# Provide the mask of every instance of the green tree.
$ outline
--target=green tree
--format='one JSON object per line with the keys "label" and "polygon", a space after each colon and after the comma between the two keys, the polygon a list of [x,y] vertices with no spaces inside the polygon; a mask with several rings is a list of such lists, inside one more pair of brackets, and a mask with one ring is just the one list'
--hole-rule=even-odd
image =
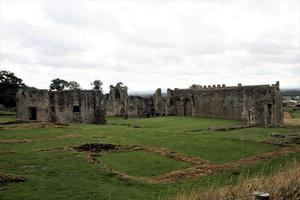
{"label": "green tree", "polygon": [[93,90],[95,90],[102,91],[102,86],[103,84],[101,80],[94,80],[91,84],[92,87],[93,85]]}
{"label": "green tree", "polygon": [[1,104],[7,107],[15,107],[16,105],[16,93],[18,90],[19,89],[25,87],[25,84],[24,84],[22,79],[17,77],[14,73],[8,71],[2,70],[0,72],[0,104]]}
{"label": "green tree", "polygon": [[54,90],[59,91],[65,90],[64,89],[69,87],[69,82],[62,79],[56,78],[57,79],[53,79],[51,82],[50,86],[50,90]]}
{"label": "green tree", "polygon": [[76,90],[81,89],[80,84],[75,81],[72,81],[68,82],[68,89],[71,90]]}

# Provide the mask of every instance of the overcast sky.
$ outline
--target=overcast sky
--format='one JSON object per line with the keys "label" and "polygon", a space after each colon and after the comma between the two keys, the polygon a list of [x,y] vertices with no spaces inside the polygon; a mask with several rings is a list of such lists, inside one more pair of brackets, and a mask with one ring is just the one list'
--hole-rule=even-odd
{"label": "overcast sky", "polygon": [[129,92],[144,91],[153,91],[157,88],[185,88],[194,83],[203,85],[216,84],[236,85],[237,83],[248,84],[274,84],[278,79],[281,83],[281,87],[291,87],[300,86],[300,0],[274,0],[206,1],[125,1],[70,1],[55,0],[43,1],[24,1],[0,0],[0,29],[0,69],[14,72],[18,76],[28,85],[40,88],[48,88],[51,80],[58,77],[66,80],[79,82],[83,88],[90,89],[89,83],[97,78],[104,82],[104,89],[107,93],[110,84],[115,84],[120,81],[129,87]]}

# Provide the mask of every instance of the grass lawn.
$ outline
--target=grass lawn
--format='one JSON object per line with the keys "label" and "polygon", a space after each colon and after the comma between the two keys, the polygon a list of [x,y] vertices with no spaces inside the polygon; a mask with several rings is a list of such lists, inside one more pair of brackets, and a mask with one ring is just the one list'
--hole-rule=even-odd
{"label": "grass lawn", "polygon": [[0,119],[0,124],[2,122],[6,122],[10,121],[15,120],[15,116],[1,116]]}
{"label": "grass lawn", "polygon": [[300,118],[300,110],[296,110],[298,111],[292,111],[291,114],[293,118]]}
{"label": "grass lawn", "polygon": [[5,111],[7,110],[3,111],[5,110],[0,110],[0,123],[3,122],[5,122],[15,120],[16,113],[11,111]]}
{"label": "grass lawn", "polygon": [[14,116],[17,114],[15,112],[11,111],[6,111],[0,110],[0,116]]}
{"label": "grass lawn", "polygon": [[[270,174],[277,169],[286,165],[294,159],[300,160],[300,153],[291,154],[259,162],[249,166],[244,166],[234,169],[216,172],[211,175],[195,179],[188,179],[175,183],[151,184],[129,179],[127,180],[121,179],[113,173],[98,165],[91,162],[84,153],[68,149],[57,149],[61,147],[71,147],[89,143],[108,143],[126,145],[134,145],[161,148],[218,164],[237,161],[242,158],[268,152],[280,150],[279,146],[262,143],[262,141],[269,140],[271,133],[280,133],[284,134],[300,132],[300,127],[278,128],[264,128],[260,127],[248,128],[224,132],[208,131],[209,127],[225,127],[243,125],[243,121],[192,117],[157,117],[159,118],[135,119],[108,118],[108,125],[73,124],[65,127],[44,127],[40,123],[32,124],[4,125],[0,126],[0,172],[17,174],[23,176],[27,179],[25,182],[0,185],[0,199],[145,199],[156,199],[194,188],[224,185],[235,181],[238,177],[234,174],[245,173],[250,176],[262,171],[266,174]],[[110,168],[132,176],[141,177],[150,177],[180,169],[191,167],[191,164],[154,153],[141,151],[132,151],[128,152],[103,152],[97,159]],[[8,119],[1,116],[0,121]],[[54,150],[43,151],[50,148]],[[140,127],[135,129],[133,125]]]}
{"label": "grass lawn", "polygon": [[145,177],[149,176],[153,176],[165,173],[171,171],[184,168],[190,167],[191,165],[187,163],[179,161],[169,158],[153,153],[149,152],[137,151],[130,151],[132,152],[111,153],[107,153],[97,159],[106,165],[112,167],[112,168],[121,172],[124,172],[129,175],[140,176]]}

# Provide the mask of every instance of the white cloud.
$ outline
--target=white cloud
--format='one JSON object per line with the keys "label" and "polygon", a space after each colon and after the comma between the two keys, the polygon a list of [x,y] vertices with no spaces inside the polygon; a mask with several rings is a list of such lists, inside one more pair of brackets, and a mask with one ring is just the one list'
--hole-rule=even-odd
{"label": "white cloud", "polygon": [[244,84],[263,84],[274,83],[278,79],[284,87],[300,85],[299,71],[300,67],[300,0],[279,1],[274,0],[254,1],[160,1],[153,2],[145,1],[13,1],[1,0],[1,15],[0,60],[1,68],[15,72],[20,77],[29,85],[46,89],[52,79],[57,77],[77,81],[85,88],[90,88],[89,83],[95,79],[102,79],[106,92],[109,85],[121,81],[129,87],[129,91],[152,91],[159,87],[166,88],[187,87],[193,83],[206,84],[221,84],[234,85],[240,82]]}

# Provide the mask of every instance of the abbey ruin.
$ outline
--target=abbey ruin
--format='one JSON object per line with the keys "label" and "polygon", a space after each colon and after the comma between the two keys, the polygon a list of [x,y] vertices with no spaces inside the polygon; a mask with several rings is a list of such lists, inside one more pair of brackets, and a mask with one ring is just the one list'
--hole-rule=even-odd
{"label": "abbey ruin", "polygon": [[283,121],[282,110],[282,97],[279,88],[279,83],[268,85],[242,86],[242,85],[226,87],[225,85],[211,85],[205,86],[195,89],[181,89],[175,88],[174,90],[168,89],[167,94],[163,95],[160,88],[152,95],[148,96],[136,96],[128,95],[128,91],[127,87],[122,85],[110,86],[110,92],[105,95],[98,91],[89,90],[54,91],[42,90],[20,90],[17,94],[17,118],[21,120],[34,120],[66,123],[71,122],[96,123],[105,123],[105,116],[142,117],[171,116],[169,115],[186,116],[213,117],[218,118],[244,120],[250,125],[260,125],[264,126],[275,125],[281,125]]}

